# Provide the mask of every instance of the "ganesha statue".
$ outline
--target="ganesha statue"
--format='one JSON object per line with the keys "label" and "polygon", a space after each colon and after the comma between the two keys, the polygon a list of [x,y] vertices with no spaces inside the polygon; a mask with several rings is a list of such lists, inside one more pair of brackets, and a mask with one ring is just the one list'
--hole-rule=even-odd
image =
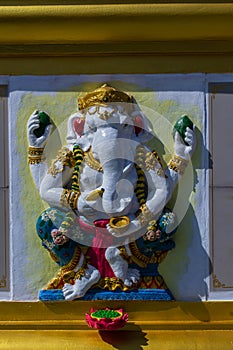
{"label": "ganesha statue", "polygon": [[177,226],[175,214],[168,208],[167,204],[195,149],[195,127],[187,116],[181,118],[174,134],[174,154],[165,169],[158,154],[147,146],[148,141],[154,136],[152,126],[132,96],[105,84],[78,99],[78,111],[68,118],[68,128],[65,146],[60,149],[51,164],[47,164],[44,150],[51,135],[51,131],[54,126],[52,121],[46,112],[37,110],[30,117],[28,123],[28,136],[29,146],[28,155],[31,173],[42,199],[47,202],[49,207],[41,213],[36,224],[36,231],[44,247],[59,266],[58,274],[50,280],[45,288],[41,290],[39,296],[40,300],[109,299],[172,299],[172,295],[158,271],[158,265],[175,245],[172,238]]}

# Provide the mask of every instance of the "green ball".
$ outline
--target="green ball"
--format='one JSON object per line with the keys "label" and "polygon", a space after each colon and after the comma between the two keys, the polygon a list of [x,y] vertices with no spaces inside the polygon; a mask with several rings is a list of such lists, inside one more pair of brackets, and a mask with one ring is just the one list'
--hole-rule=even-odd
{"label": "green ball", "polygon": [[34,131],[35,136],[39,138],[40,137],[44,134],[45,129],[47,125],[51,124],[50,118],[48,114],[44,112],[40,111],[38,115],[39,115],[39,122],[40,126],[36,129]]}
{"label": "green ball", "polygon": [[189,127],[192,131],[193,129],[193,124],[192,122],[187,115],[185,115],[178,119],[174,126],[173,131],[173,138],[174,136],[176,131],[178,132],[186,145],[188,145],[185,141],[185,136],[186,128]]}

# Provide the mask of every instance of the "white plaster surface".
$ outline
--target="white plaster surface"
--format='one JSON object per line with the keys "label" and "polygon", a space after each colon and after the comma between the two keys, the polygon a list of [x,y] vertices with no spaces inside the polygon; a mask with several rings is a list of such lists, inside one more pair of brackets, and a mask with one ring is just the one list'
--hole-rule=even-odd
{"label": "white plaster surface", "polygon": [[[9,78],[9,113],[10,165],[10,186],[11,240],[12,244],[11,259],[12,278],[11,291],[13,300],[37,300],[37,290],[40,283],[40,269],[31,270],[31,278],[29,272],[30,253],[28,249],[28,242],[25,236],[25,229],[27,225],[25,221],[25,200],[30,201],[30,187],[28,191],[28,197],[21,197],[26,185],[24,175],[20,166],[23,150],[19,148],[17,128],[19,124],[19,111],[23,97],[32,92],[35,96],[47,94],[54,96],[59,92],[63,92],[67,96],[72,92],[84,91],[84,83],[96,83],[94,88],[105,82],[119,84],[123,90],[130,91],[134,96],[134,92],[139,103],[150,115],[152,109],[158,106],[165,120],[173,123],[181,114],[192,114],[191,117],[197,125],[197,138],[198,146],[192,162],[194,173],[191,167],[180,183],[178,192],[182,198],[181,212],[186,208],[185,215],[175,236],[176,248],[172,251],[161,265],[160,271],[171,291],[177,300],[191,300],[195,301],[209,299],[209,277],[210,273],[209,242],[209,201],[208,174],[209,170],[208,151],[205,146],[208,126],[206,119],[206,75],[202,74],[180,75],[116,75],[62,76],[21,76]],[[172,142],[171,136],[165,128],[161,128],[154,132],[163,139],[169,139],[166,149],[171,150]],[[33,242],[38,240],[34,227],[31,227],[31,234]],[[22,120],[22,130],[26,129],[25,120]],[[38,257],[46,253],[38,249]],[[190,189],[190,176],[194,180]],[[0,294],[0,299],[9,298]],[[32,257],[36,261],[37,255]],[[45,106],[41,108],[46,110]]]}

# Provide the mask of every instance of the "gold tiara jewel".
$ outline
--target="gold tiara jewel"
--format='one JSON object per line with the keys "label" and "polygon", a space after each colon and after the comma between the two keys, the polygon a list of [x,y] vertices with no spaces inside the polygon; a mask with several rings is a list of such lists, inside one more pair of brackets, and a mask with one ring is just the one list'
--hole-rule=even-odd
{"label": "gold tiara jewel", "polygon": [[113,102],[134,103],[134,101],[133,96],[131,96],[122,91],[117,90],[114,88],[104,83],[101,87],[93,91],[88,93],[81,98],[78,99],[78,107],[80,111],[96,105],[106,105]]}

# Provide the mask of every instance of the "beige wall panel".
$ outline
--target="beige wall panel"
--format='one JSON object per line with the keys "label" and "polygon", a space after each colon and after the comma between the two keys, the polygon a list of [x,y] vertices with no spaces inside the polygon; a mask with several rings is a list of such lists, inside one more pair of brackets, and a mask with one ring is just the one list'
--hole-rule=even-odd
{"label": "beige wall panel", "polygon": [[233,276],[232,272],[233,256],[233,237],[232,233],[233,221],[233,164],[232,160],[233,142],[233,83],[216,83],[211,85],[211,92],[213,92],[211,99],[211,113],[212,149],[213,169],[211,182],[212,182],[212,263],[213,272],[212,279],[212,290],[216,292],[219,291],[233,290]]}
{"label": "beige wall panel", "polygon": [[232,94],[228,93],[220,93],[213,95],[212,103],[213,117],[213,160],[214,164],[213,171],[214,182],[214,186],[233,186],[233,164],[232,160],[233,144],[233,84],[229,85],[226,84],[226,89],[232,89]]}
{"label": "beige wall panel", "polygon": [[233,276],[232,272],[233,252],[233,234],[232,236],[233,218],[232,211],[233,193],[232,188],[215,188],[213,194],[214,194],[213,213],[213,223],[214,227],[213,232],[213,268],[214,274],[213,278],[215,290],[230,288],[233,290]]}

